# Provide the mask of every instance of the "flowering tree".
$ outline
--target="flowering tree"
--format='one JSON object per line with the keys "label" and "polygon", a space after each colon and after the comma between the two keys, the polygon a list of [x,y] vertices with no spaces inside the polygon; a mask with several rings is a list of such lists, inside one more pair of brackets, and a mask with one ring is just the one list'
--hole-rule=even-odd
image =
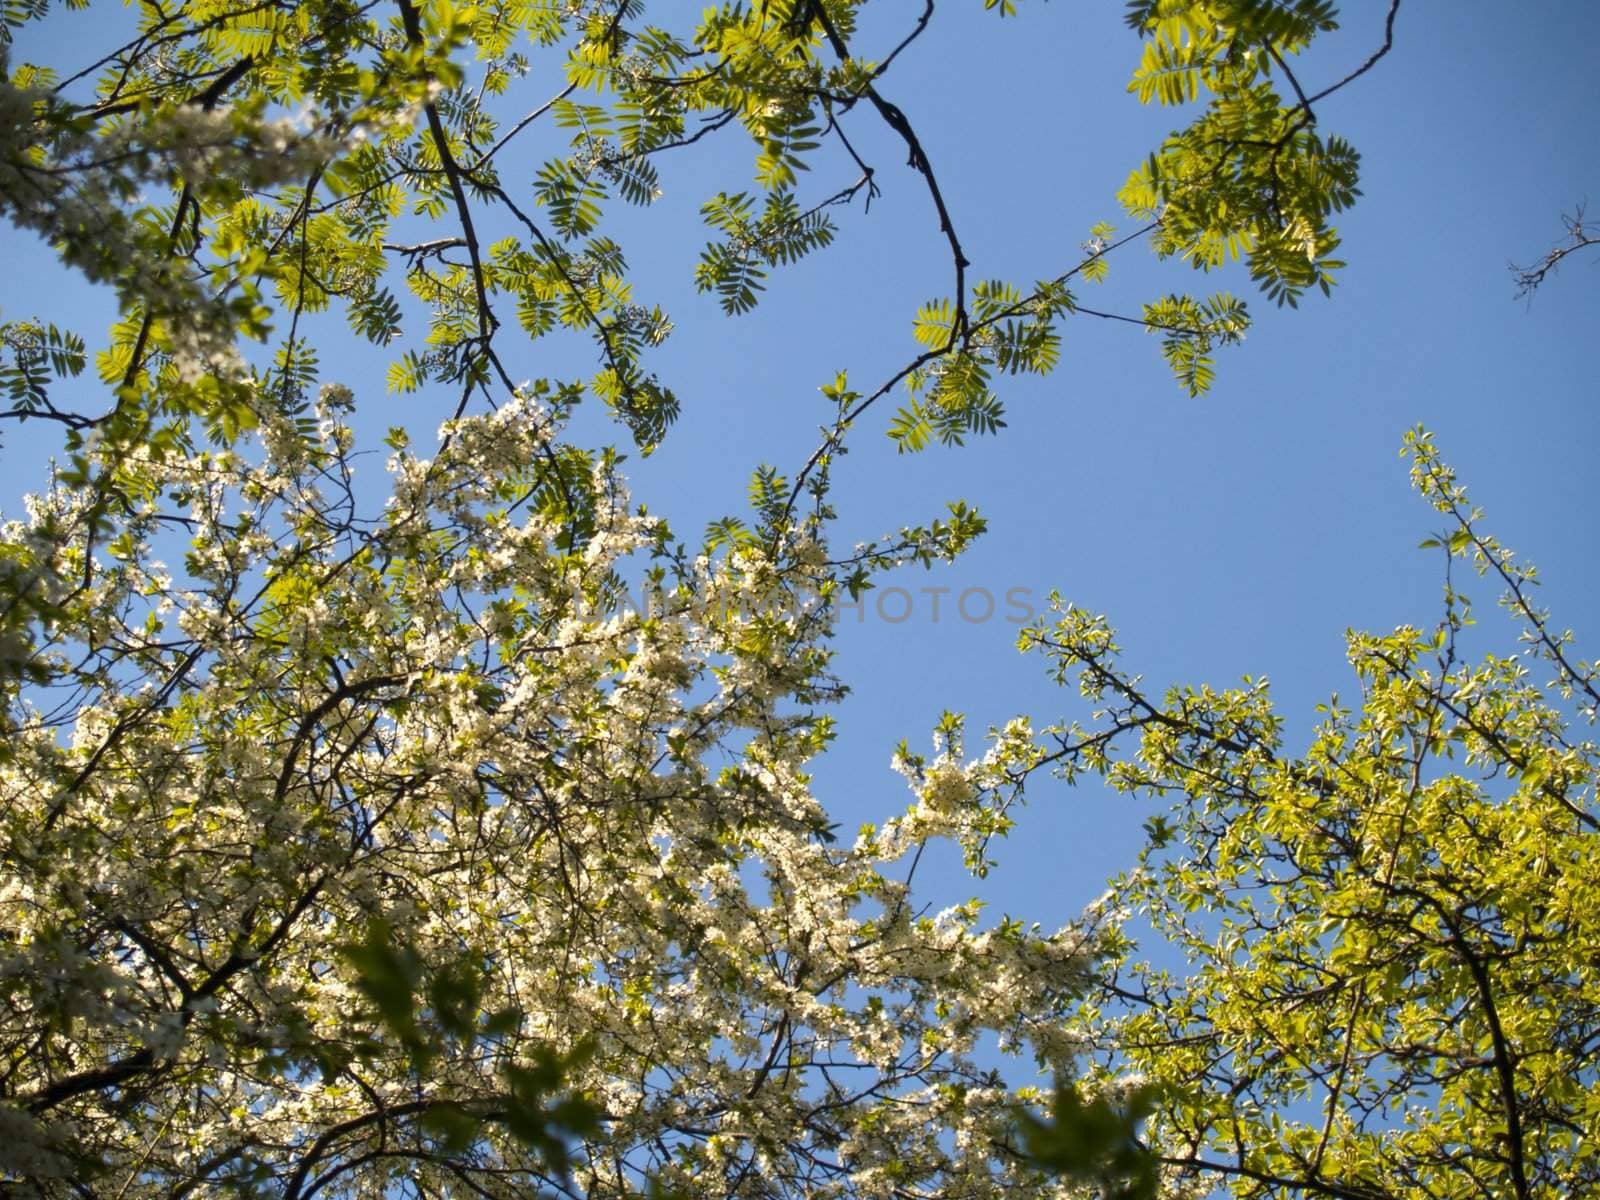
{"label": "flowering tree", "polygon": [[[836,598],[897,563],[955,556],[984,526],[967,507],[842,554],[828,546],[828,473],[850,427],[903,379],[911,390],[890,430],[905,450],[998,427],[993,375],[1053,366],[1060,322],[1085,310],[1069,288],[1135,235],[1206,267],[1240,255],[1278,301],[1332,281],[1332,214],[1355,196],[1355,152],[1315,133],[1316,104],[1287,65],[1334,16],[1324,3],[1134,4],[1129,17],[1149,45],[1135,84],[1148,100],[1209,102],[1128,184],[1138,235],[1093,234],[1084,258],[1036,284],[975,283],[931,161],[883,80],[933,16],[931,3],[877,60],[854,50],[858,0],[717,6],[683,33],[645,24],[631,1],[515,5],[196,2],[145,6],[126,44],[74,74],[7,58],[0,88],[0,210],[118,298],[123,316],[94,360],[106,401],[82,402],[89,341],[44,317],[0,325],[10,417],[60,426],[67,463],[5,528],[0,646],[6,734],[1,754],[0,1177],[23,1194],[96,1196],[634,1194],[990,1196],[1078,1191],[1013,1136],[1012,1093],[974,1055],[991,1035],[1066,1077],[1080,1043],[1064,1021],[1105,949],[1098,913],[1065,928],[979,927],[975,905],[925,917],[910,896],[915,863],[929,839],[958,840],[975,870],[1008,824],[1006,785],[1047,753],[1019,722],[970,760],[952,718],[931,757],[900,756],[913,799],[844,846],[809,788],[807,764],[831,739],[829,641]],[[629,499],[613,454],[564,437],[572,407],[592,392],[647,452],[665,433],[679,402],[645,363],[671,322],[633,296],[621,247],[599,231],[606,198],[649,204],[669,151],[734,125],[755,140],[757,192],[713,195],[697,283],[733,314],[754,307],[770,270],[829,243],[833,211],[879,186],[849,131],[870,118],[902,140],[950,261],[952,293],[917,314],[921,353],[873,393],[829,383],[837,419],[793,479],[758,471],[752,520],[722,522],[697,553]],[[356,335],[396,349],[388,386],[446,397],[439,442],[424,455],[391,429],[388,497],[356,487],[352,388],[320,378],[310,318],[339,304]],[[1128,317],[1157,329],[1181,382],[1202,391],[1214,346],[1239,340],[1247,314],[1237,299],[1169,296]],[[591,340],[600,368],[585,379],[515,381],[511,312],[524,342],[569,332]],[[837,192],[801,201],[797,174],[822,141],[837,143],[856,173]],[[553,123],[560,148],[532,172],[532,202],[505,180],[529,139]],[[556,94],[510,116],[516,93],[559,60]],[[6,39],[46,16],[43,3],[6,7]],[[401,335],[421,309],[426,339]]]}
{"label": "flowering tree", "polygon": [[[879,870],[930,836],[974,836],[984,817],[966,803],[975,768],[944,760],[909,814],[847,852],[829,848],[825,812],[807,790],[804,763],[828,741],[827,609],[797,591],[806,579],[825,589],[820,546],[795,546],[782,563],[751,547],[712,561],[674,559],[658,522],[635,514],[603,461],[592,468],[588,530],[580,543],[529,472],[555,445],[557,419],[531,398],[456,423],[431,461],[396,452],[393,501],[371,527],[346,522],[346,431],[327,395],[323,434],[307,442],[284,430],[258,464],[228,450],[138,462],[188,506],[185,583],[152,561],[152,524],[133,516],[90,581],[53,600],[58,615],[35,659],[75,646],[71,735],[61,742],[43,691],[24,700],[6,764],[9,859],[10,1161],[30,1178],[86,1178],[102,1163],[170,1188],[263,1185],[292,1196],[399,1175],[442,1187],[513,1173],[551,1177],[548,1142],[529,1139],[541,1053],[569,1056],[560,1078],[594,1107],[565,1109],[568,1129],[597,1137],[580,1178],[587,1194],[624,1193],[649,1169],[665,1178],[750,1175],[775,1192],[831,1182],[982,1177],[1005,1093],[968,1061],[978,1030],[999,1030],[1066,1064],[1055,1016],[1083,972],[1091,934],[979,933],[966,913],[914,921],[904,886]],[[76,581],[86,562],[81,543],[59,538],[93,500],[65,489],[37,501],[9,543],[56,546],[57,578]],[[658,613],[611,612],[605,591],[630,551],[664,566]],[[913,531],[887,556],[959,542],[954,532]]]}

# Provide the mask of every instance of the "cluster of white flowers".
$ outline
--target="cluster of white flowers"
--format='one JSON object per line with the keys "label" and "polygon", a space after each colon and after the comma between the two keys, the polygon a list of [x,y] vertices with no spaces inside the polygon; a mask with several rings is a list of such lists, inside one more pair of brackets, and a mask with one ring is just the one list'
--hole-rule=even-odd
{"label": "cluster of white flowers", "polygon": [[956,814],[975,797],[976,791],[968,768],[946,756],[942,756],[925,770],[919,794],[918,815],[925,815],[933,819],[948,819]]}
{"label": "cluster of white flowers", "polygon": [[23,1112],[9,1106],[0,1107],[0,1168],[17,1178],[39,1182],[69,1183],[79,1176],[80,1165],[66,1149],[71,1143],[72,1130],[59,1125],[47,1126]]}

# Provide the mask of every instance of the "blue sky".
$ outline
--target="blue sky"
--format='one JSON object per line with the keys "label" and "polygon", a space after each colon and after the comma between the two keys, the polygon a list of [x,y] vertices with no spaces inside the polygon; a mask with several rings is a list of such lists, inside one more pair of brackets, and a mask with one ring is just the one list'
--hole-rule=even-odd
{"label": "blue sky", "polygon": [[[1131,327],[1079,318],[1068,324],[1062,366],[1052,378],[1006,385],[1009,428],[963,449],[899,457],[884,434],[892,405],[865,419],[835,474],[843,544],[932,517],[958,497],[986,513],[991,532],[956,566],[892,578],[917,600],[908,621],[845,620],[837,666],[851,686],[836,750],[817,766],[818,792],[846,827],[888,815],[908,799],[887,761],[901,737],[922,748],[942,709],[968,711],[974,734],[1021,711],[1043,723],[1077,707],[1011,646],[1017,627],[999,618],[971,624],[950,613],[954,592],[1022,588],[1037,605],[1053,587],[1117,624],[1128,663],[1156,687],[1269,675],[1298,746],[1330,691],[1350,692],[1343,631],[1432,623],[1439,612],[1440,564],[1415,546],[1436,524],[1409,490],[1397,447],[1409,426],[1429,425],[1503,540],[1542,566],[1545,600],[1594,655],[1600,519],[1591,493],[1600,433],[1593,383],[1597,308],[1594,261],[1573,260],[1530,304],[1515,301],[1507,261],[1533,259],[1560,234],[1559,214],[1600,190],[1592,127],[1600,94],[1585,4],[1407,3],[1400,10],[1394,51],[1372,73],[1317,107],[1322,130],[1347,136],[1363,154],[1363,199],[1341,224],[1348,267],[1333,297],[1283,312],[1254,297],[1242,270],[1203,280],[1132,245],[1113,258],[1111,280],[1083,301],[1125,313],[1166,291],[1228,289],[1248,298],[1257,321],[1244,347],[1224,354],[1213,393],[1191,401],[1171,381],[1153,340]],[[617,213],[612,229],[628,249],[642,300],[664,304],[678,328],[652,364],[683,400],[683,417],[654,458],[627,463],[636,494],[693,542],[707,520],[741,509],[748,472],[763,461],[791,473],[809,454],[830,411],[816,390],[841,370],[872,386],[914,353],[909,320],[919,302],[950,292],[948,259],[926,194],[896,144],[862,111],[851,133],[885,190],[869,212],[842,209],[834,247],[777,277],[756,312],[730,321],[689,282],[704,237],[694,211],[714,191],[748,186],[750,151],[734,137],[663,163],[667,196],[651,211]],[[937,171],[977,278],[1030,282],[1071,266],[1092,223],[1120,219],[1113,196],[1127,172],[1183,114],[1141,107],[1123,89],[1139,52],[1116,4],[1026,3],[1019,19],[1000,21],[973,0],[945,0],[925,37],[900,59],[881,89],[911,117]],[[988,881],[967,880],[952,855],[935,858],[919,875],[935,907],[978,893],[1013,915],[1057,925],[1101,891],[1107,874],[1131,862],[1147,812],[1099,789],[1040,786]],[[54,266],[48,249],[9,229],[0,233],[0,315],[47,317],[96,333],[109,302]],[[376,428],[401,421],[431,431],[454,397],[384,395],[382,353],[324,337],[324,377],[350,383]],[[1364,0],[1343,5],[1344,31],[1319,43],[1299,70],[1310,87],[1337,80],[1379,44],[1386,4]],[[116,23],[101,4],[29,34],[15,58],[96,44]],[[5,430],[6,511],[37,482],[54,429]],[[587,350],[541,346],[513,352],[513,371],[532,376],[587,366]],[[922,6],[899,0],[879,5],[862,36],[887,48]],[[824,154],[801,189],[804,202],[851,182],[849,164]],[[1510,644],[1485,591],[1483,647]],[[700,7],[657,0],[652,18],[677,24]],[[514,103],[529,108],[558,85],[536,76]],[[533,142],[516,164],[526,180],[550,148]],[[624,434],[585,417],[580,433],[615,441]],[[922,587],[949,587],[939,622]]]}

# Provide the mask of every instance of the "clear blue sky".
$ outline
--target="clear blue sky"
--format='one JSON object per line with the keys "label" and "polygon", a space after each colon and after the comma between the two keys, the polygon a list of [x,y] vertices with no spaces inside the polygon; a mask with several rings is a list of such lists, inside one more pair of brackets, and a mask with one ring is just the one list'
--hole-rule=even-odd
{"label": "clear blue sky", "polygon": [[[1598,275],[1593,261],[1573,261],[1528,305],[1514,301],[1507,260],[1534,258],[1560,234],[1559,213],[1600,190],[1593,129],[1600,100],[1588,3],[1405,2],[1393,52],[1372,74],[1318,106],[1322,129],[1346,135],[1363,152],[1363,200],[1342,224],[1348,269],[1334,296],[1285,313],[1251,297],[1257,324],[1244,348],[1224,354],[1213,394],[1191,401],[1171,382],[1153,341],[1134,329],[1081,318],[1068,325],[1062,369],[1050,379],[1006,386],[1009,429],[962,449],[898,458],[883,432],[891,407],[866,420],[836,474],[842,544],[934,516],[957,497],[985,512],[992,532],[956,567],[894,579],[918,598],[911,620],[845,622],[838,669],[853,686],[835,752],[818,765],[818,792],[847,828],[902,807],[908,797],[886,764],[900,737],[922,747],[943,708],[967,710],[975,732],[1024,711],[1043,723],[1076,707],[1011,647],[1016,627],[1000,619],[969,625],[944,606],[937,624],[923,587],[1026,589],[1037,602],[1052,588],[1112,617],[1132,665],[1157,688],[1170,681],[1229,683],[1246,673],[1272,677],[1293,746],[1303,742],[1317,701],[1352,684],[1343,660],[1344,629],[1432,623],[1438,614],[1439,563],[1414,547],[1435,526],[1395,453],[1406,428],[1427,423],[1504,540],[1542,566],[1546,600],[1593,658],[1600,640],[1600,516],[1593,495],[1600,427],[1594,386]],[[829,412],[815,389],[842,369],[872,385],[911,355],[910,316],[920,301],[949,292],[948,262],[925,191],[865,112],[853,133],[886,191],[868,214],[842,210],[835,247],[779,277],[756,313],[730,322],[688,282],[703,236],[693,214],[709,193],[743,186],[750,154],[734,139],[664,164],[668,195],[653,211],[617,214],[644,300],[666,305],[678,329],[653,364],[684,401],[683,417],[655,458],[628,463],[636,494],[692,541],[709,518],[741,510],[748,471],[761,461],[791,472],[808,455]],[[944,187],[977,278],[1040,279],[1071,265],[1091,223],[1119,217],[1112,197],[1127,171],[1181,115],[1140,107],[1123,89],[1139,50],[1115,3],[1025,3],[1019,20],[998,21],[974,0],[943,0],[932,26],[882,85],[916,125]],[[1101,891],[1106,874],[1130,862],[1146,812],[1090,786],[1073,789],[1039,786],[989,881],[969,881],[949,855],[923,869],[935,907],[978,893],[1015,915],[1056,925]],[[0,314],[62,319],[93,335],[110,309],[28,236],[0,230]],[[325,377],[350,383],[377,427],[400,420],[431,431],[454,401],[438,394],[385,397],[382,354],[323,337]],[[1252,297],[1242,270],[1206,280],[1130,246],[1092,303],[1127,313],[1165,290],[1225,288]],[[1331,83],[1378,45],[1387,4],[1361,0],[1343,5],[1344,32],[1321,43],[1301,69],[1309,85]],[[38,482],[55,430],[6,431],[4,510]],[[101,4],[26,36],[18,53],[97,44],[116,23]],[[512,354],[518,374],[549,374],[587,360],[541,346]],[[882,3],[866,32],[888,46],[921,5]],[[851,180],[846,163],[822,158],[801,197],[820,198]],[[670,24],[699,7],[658,0],[652,18]],[[528,108],[556,87],[536,76],[514,103]],[[1479,610],[1496,647],[1507,644],[1497,612]],[[624,435],[593,421],[580,429],[615,441]],[[548,150],[521,159],[526,176]]]}

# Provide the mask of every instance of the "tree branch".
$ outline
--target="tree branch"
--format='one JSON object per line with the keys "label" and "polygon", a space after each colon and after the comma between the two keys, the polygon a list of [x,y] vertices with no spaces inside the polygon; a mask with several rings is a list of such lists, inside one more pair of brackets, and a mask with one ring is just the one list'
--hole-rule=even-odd
{"label": "tree branch", "polygon": [[1579,203],[1571,215],[1563,214],[1562,220],[1566,228],[1566,238],[1548,251],[1536,264],[1527,266],[1509,265],[1517,287],[1516,298],[1531,300],[1535,292],[1566,258],[1585,249],[1600,245],[1600,236],[1590,232],[1585,225],[1586,203]]}

